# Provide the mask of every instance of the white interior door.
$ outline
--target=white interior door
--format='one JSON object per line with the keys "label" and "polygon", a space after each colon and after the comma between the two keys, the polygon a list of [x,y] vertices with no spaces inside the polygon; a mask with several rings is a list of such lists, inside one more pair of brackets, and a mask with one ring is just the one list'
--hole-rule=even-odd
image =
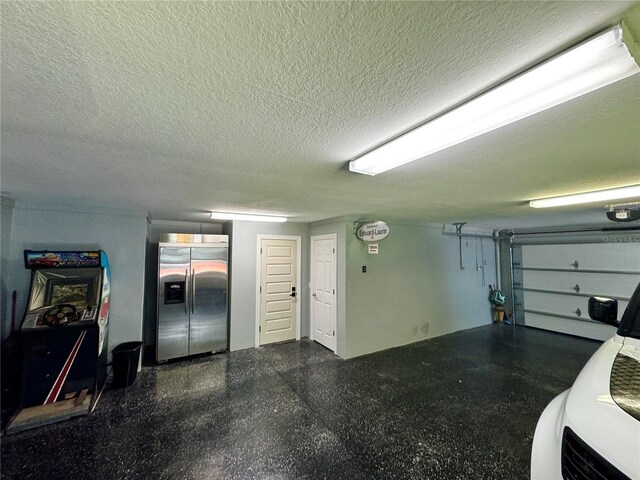
{"label": "white interior door", "polygon": [[312,295],[311,300],[311,338],[335,352],[336,344],[335,332],[336,328],[336,235],[328,236],[312,236],[311,241],[311,280]]}
{"label": "white interior door", "polygon": [[260,310],[259,341],[260,345],[296,339],[296,319],[297,285],[297,240],[271,239],[262,238],[260,249]]}

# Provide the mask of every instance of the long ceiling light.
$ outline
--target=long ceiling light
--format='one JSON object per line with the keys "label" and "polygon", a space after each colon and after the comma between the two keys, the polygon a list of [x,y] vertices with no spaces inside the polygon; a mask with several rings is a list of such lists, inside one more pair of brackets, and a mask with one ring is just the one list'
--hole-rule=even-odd
{"label": "long ceiling light", "polygon": [[640,68],[631,55],[622,40],[622,30],[620,26],[616,26],[499,85],[493,89],[357,158],[349,163],[349,171],[370,175],[375,175],[411,162],[547,109],[610,84],[639,72]]}
{"label": "long ceiling light", "polygon": [[213,211],[211,214],[211,219],[222,220],[236,220],[247,221],[270,222],[286,222],[288,217],[278,216],[257,215],[253,214],[245,214],[226,212]]}
{"label": "long ceiling light", "polygon": [[599,202],[604,202],[613,200],[617,200],[640,197],[640,185],[633,185],[631,186],[574,194],[547,198],[530,201],[529,205],[534,208],[542,208]]}

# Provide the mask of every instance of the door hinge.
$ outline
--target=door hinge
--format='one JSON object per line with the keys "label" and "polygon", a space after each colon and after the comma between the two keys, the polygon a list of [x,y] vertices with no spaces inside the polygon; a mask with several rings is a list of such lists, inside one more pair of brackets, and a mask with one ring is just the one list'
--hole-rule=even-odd
{"label": "door hinge", "polygon": [[259,332],[261,332],[261,326],[259,326]]}
{"label": "door hinge", "polygon": [[332,249],[332,250],[335,255],[335,248]]}
{"label": "door hinge", "polygon": [[262,254],[262,248],[260,248],[260,254]]}
{"label": "door hinge", "polygon": [[259,290],[260,294],[262,292],[262,288],[260,285]]}
{"label": "door hinge", "polygon": [[335,330],[333,330],[333,336],[335,336]]}
{"label": "door hinge", "polygon": [[333,293],[335,296],[335,289],[333,289]]}

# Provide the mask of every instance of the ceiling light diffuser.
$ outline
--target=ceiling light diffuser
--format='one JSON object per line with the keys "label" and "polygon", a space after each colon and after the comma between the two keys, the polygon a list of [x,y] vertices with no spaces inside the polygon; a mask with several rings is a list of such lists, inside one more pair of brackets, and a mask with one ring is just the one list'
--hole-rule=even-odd
{"label": "ceiling light diffuser", "polygon": [[286,222],[288,217],[278,216],[273,216],[250,214],[244,214],[227,212],[223,212],[213,211],[211,214],[211,219],[222,220],[238,220],[247,221],[270,222]]}
{"label": "ceiling light diffuser", "polygon": [[534,208],[543,208],[570,205],[591,203],[640,197],[640,185],[633,185],[631,186],[574,194],[547,198],[529,201],[529,205]]}
{"label": "ceiling light diffuser", "polygon": [[631,55],[622,40],[622,30],[620,26],[616,26],[503,83],[495,88],[353,160],[349,164],[349,171],[370,175],[375,175],[411,162],[565,102],[610,84],[639,72],[640,68]]}

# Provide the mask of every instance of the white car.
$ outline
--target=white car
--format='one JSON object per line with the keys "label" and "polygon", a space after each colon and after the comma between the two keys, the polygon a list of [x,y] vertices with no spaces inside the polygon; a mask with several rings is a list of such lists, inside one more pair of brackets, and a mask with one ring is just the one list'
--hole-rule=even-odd
{"label": "white car", "polygon": [[617,301],[594,296],[589,299],[589,314],[592,319],[619,326],[616,335],[605,342],[593,355],[579,374],[572,387],[559,395],[546,407],[539,420],[534,434],[531,462],[531,476],[532,480],[577,479],[640,479],[640,287],[639,283],[619,324],[617,320]]}

